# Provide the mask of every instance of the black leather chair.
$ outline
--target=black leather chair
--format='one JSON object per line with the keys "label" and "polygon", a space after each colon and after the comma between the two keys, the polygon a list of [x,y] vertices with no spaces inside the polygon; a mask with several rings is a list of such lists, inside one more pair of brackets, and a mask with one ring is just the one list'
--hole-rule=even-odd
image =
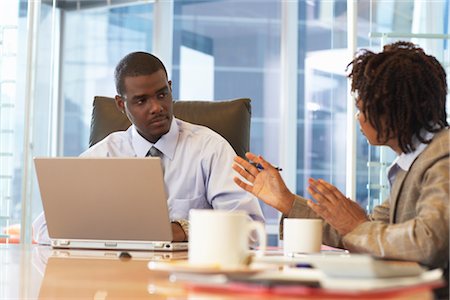
{"label": "black leather chair", "polygon": [[[231,145],[238,155],[245,158],[245,153],[249,150],[250,130],[251,108],[251,100],[246,98],[223,101],[175,101],[173,109],[176,117],[188,122],[208,127],[223,136]],[[90,132],[89,146],[93,145],[111,133],[117,131],[126,130],[131,124],[127,117],[118,110],[116,106],[113,98],[108,97],[96,96],[93,102],[93,108]]]}

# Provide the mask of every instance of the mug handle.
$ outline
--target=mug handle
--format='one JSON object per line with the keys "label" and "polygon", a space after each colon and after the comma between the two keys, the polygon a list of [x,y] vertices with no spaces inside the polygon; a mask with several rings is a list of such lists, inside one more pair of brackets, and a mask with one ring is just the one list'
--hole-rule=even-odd
{"label": "mug handle", "polygon": [[249,236],[253,231],[256,231],[258,238],[259,244],[259,248],[256,252],[255,255],[259,257],[265,256],[264,255],[266,251],[266,247],[267,241],[265,228],[263,223],[256,221],[252,221],[250,222],[249,223],[248,232]]}

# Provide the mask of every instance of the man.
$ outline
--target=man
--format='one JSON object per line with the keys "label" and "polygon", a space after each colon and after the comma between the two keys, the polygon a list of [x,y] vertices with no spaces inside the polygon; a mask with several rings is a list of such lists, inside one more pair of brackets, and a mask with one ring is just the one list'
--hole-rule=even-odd
{"label": "man", "polygon": [[[188,240],[188,213],[191,208],[202,209],[242,210],[247,212],[252,219],[265,222],[257,199],[249,195],[234,185],[231,166],[235,153],[227,141],[218,134],[208,128],[188,123],[173,117],[173,102],[170,82],[163,64],[156,56],[142,52],[134,52],[124,57],[118,64],[115,71],[115,81],[117,93],[115,100],[118,109],[128,117],[132,124],[127,130],[113,133],[83,153],[82,157],[133,157],[160,156],[164,167],[164,180],[167,185],[169,213],[172,223],[174,241]],[[37,242],[49,242],[44,216],[40,215],[33,225]]]}

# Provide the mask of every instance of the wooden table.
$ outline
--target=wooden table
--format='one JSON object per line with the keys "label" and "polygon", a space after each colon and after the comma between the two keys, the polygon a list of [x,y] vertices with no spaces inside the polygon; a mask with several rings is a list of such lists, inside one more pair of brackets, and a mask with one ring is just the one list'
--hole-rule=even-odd
{"label": "wooden table", "polygon": [[[44,246],[0,245],[0,299],[68,299],[133,299],[140,298],[163,299],[210,299],[214,300],[241,299],[249,300],[274,299],[308,299],[317,297],[284,296],[268,294],[208,291],[189,288],[182,283],[169,281],[169,274],[150,271],[147,267],[149,260],[187,259],[187,252],[170,254],[145,252],[141,254],[142,258],[134,257],[130,259],[117,259],[117,252],[98,252],[105,255],[100,258],[89,258],[89,255],[77,257],[71,256],[63,250],[56,253],[51,248]],[[407,291],[403,294],[392,295],[391,299],[432,299],[432,294],[429,289],[412,292]]]}

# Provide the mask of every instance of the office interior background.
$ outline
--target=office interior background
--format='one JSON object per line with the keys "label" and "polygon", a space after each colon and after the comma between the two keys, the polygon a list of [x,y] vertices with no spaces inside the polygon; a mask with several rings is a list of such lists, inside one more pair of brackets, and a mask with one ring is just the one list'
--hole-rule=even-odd
{"label": "office interior background", "polygon": [[[448,75],[450,58],[449,41],[449,0],[161,0],[147,1],[117,0],[1,0],[0,8],[0,237],[9,237],[6,229],[15,224],[21,225],[21,243],[31,243],[31,222],[42,210],[32,158],[38,156],[77,156],[88,147],[92,102],[95,95],[115,96],[113,73],[116,62],[131,51],[149,51],[160,57],[166,65],[172,82],[174,100],[222,100],[244,97],[252,98],[251,150],[283,168],[282,175],[292,191],[307,197],[306,184],[308,177],[323,178],[333,183],[368,211],[381,202],[388,192],[384,171],[395,156],[387,147],[371,147],[360,133],[355,118],[354,100],[349,92],[346,67],[357,49],[366,47],[378,52],[384,44],[399,40],[407,40],[418,44],[441,61]],[[263,205],[271,242],[276,245],[279,214],[273,209]]]}

